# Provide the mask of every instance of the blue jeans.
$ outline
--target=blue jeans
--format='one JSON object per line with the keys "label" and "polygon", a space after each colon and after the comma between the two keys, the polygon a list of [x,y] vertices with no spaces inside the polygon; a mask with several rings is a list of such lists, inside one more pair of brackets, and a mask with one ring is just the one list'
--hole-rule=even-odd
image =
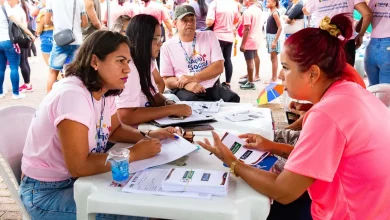
{"label": "blue jeans", "polygon": [[9,61],[10,69],[11,71],[10,76],[12,84],[13,92],[14,95],[19,95],[19,72],[18,70],[20,62],[20,54],[17,53],[14,48],[13,45],[10,40],[6,40],[8,41],[4,41],[0,42],[0,94],[3,94],[3,85],[5,74],[6,67],[7,63],[7,59]]}
{"label": "blue jeans", "polygon": [[76,45],[58,46],[54,44],[50,55],[49,62],[51,68],[55,70],[62,70],[65,63],[71,61],[73,61],[75,53],[80,46],[81,45]]}
{"label": "blue jeans", "polygon": [[[63,181],[53,182],[47,182],[39,181],[29,177],[24,176],[20,184],[19,193],[22,201],[32,220],[50,220],[54,219],[59,220],[76,220],[76,205],[74,199],[74,193],[73,186],[76,179],[68,179]],[[98,214],[95,218],[100,220],[105,219],[126,219],[135,220],[146,219],[148,218],[103,214]]]}
{"label": "blue jeans", "polygon": [[390,38],[372,38],[367,46],[364,63],[365,63],[365,69],[371,86],[374,85],[384,83],[390,83]]}

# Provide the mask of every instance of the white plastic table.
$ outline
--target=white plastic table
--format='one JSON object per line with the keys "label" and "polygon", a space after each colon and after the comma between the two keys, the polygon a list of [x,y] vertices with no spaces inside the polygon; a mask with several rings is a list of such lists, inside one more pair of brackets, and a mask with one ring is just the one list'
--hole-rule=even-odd
{"label": "white plastic table", "polygon": [[[95,213],[100,213],[124,215],[169,219],[184,219],[193,220],[197,219],[229,220],[227,219],[238,220],[266,219],[269,213],[270,207],[270,199],[260,194],[255,191],[241,179],[232,176],[229,187],[228,196],[224,197],[219,197],[213,196],[211,200],[162,196],[126,193],[122,192],[120,188],[109,187],[108,184],[112,178],[110,172],[102,174],[88,177],[79,178],[75,183],[74,188],[74,196],[77,208],[77,219],[95,219]],[[221,135],[226,131],[238,134],[248,132],[257,133],[273,140],[272,118],[255,120],[250,122],[230,122],[223,119],[223,114],[240,109],[250,109],[256,111],[260,109],[245,105],[239,105],[224,105],[218,115],[219,121],[212,124],[216,132]],[[202,148],[188,155],[186,168],[198,168],[229,171],[229,169],[223,166],[221,161]],[[195,132],[195,139],[200,140],[206,137],[211,138],[211,132],[202,131],[204,132]],[[172,165],[163,165],[162,168],[174,167]],[[140,129],[148,127],[151,125],[142,125]]]}

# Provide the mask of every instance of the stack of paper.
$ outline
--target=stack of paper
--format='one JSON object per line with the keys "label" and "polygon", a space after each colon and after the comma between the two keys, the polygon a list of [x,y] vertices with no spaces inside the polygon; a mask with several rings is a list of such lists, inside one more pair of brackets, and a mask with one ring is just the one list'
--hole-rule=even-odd
{"label": "stack of paper", "polygon": [[162,187],[162,183],[164,179],[170,171],[170,169],[150,169],[138,172],[132,176],[128,183],[122,189],[123,192],[135,193],[140,194],[144,194],[161,195],[165,196],[186,197],[202,199],[211,199],[211,194],[191,192],[183,192],[185,191],[177,192],[171,192],[163,191]]}
{"label": "stack of paper", "polygon": [[222,143],[228,147],[238,159],[245,163],[245,164],[256,165],[269,155],[269,152],[262,151],[258,150],[244,148],[245,142],[237,136],[229,133],[226,133],[222,139]]}
{"label": "stack of paper", "polygon": [[218,196],[226,196],[228,191],[229,173],[224,171],[216,171],[196,169],[172,168],[165,178],[162,184],[162,189],[165,191],[172,191],[177,192],[181,191],[190,192],[203,193],[210,194]]}

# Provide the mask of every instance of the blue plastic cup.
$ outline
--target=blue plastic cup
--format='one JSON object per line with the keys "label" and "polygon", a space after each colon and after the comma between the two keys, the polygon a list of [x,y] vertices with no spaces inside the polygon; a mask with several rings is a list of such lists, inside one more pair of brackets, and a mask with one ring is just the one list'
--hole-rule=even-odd
{"label": "blue plastic cup", "polygon": [[130,152],[128,149],[122,148],[124,149],[114,149],[110,151],[108,157],[107,156],[107,161],[109,161],[111,165],[112,177],[114,182],[117,183],[121,183],[126,182],[129,178],[129,162]]}

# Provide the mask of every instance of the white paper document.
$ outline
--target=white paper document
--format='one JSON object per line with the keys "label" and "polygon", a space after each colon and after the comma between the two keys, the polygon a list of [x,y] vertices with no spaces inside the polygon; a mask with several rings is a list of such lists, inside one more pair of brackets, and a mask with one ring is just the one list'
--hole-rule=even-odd
{"label": "white paper document", "polygon": [[233,153],[236,157],[237,158],[246,164],[255,165],[257,164],[270,154],[268,152],[251,149],[248,149],[242,146],[244,146],[245,145],[245,141],[241,139],[237,136],[229,133],[226,133],[222,140],[222,143],[228,147]]}
{"label": "white paper document", "polygon": [[163,191],[183,191],[190,192],[205,193],[214,195],[219,196],[226,196],[228,192],[229,178],[229,172],[223,171],[218,171],[198,169],[172,168],[166,176],[162,184]]}
{"label": "white paper document", "polygon": [[161,195],[165,196],[186,197],[202,199],[211,199],[211,194],[191,192],[173,192],[163,191],[162,187],[162,183],[164,179],[170,171],[170,169],[150,169],[138,172],[137,172],[122,189],[122,191],[131,193],[144,194]]}
{"label": "white paper document", "polygon": [[168,163],[188,154],[199,148],[181,137],[178,139],[173,140],[169,139],[163,140],[161,142],[162,145],[161,152],[155,156],[151,158],[133,162],[129,164],[130,173],[134,173],[148,168]]}
{"label": "white paper document", "polygon": [[207,113],[205,114],[214,113],[218,113],[220,109],[221,105],[221,102],[210,102],[188,101],[183,101],[178,103],[179,104],[184,104],[189,105],[192,109],[193,113],[202,114]]}
{"label": "white paper document", "polygon": [[266,118],[266,115],[263,114],[263,112],[255,111],[243,110],[245,111],[240,111],[225,115],[225,118],[233,122],[247,121],[254,120],[262,118]]}

